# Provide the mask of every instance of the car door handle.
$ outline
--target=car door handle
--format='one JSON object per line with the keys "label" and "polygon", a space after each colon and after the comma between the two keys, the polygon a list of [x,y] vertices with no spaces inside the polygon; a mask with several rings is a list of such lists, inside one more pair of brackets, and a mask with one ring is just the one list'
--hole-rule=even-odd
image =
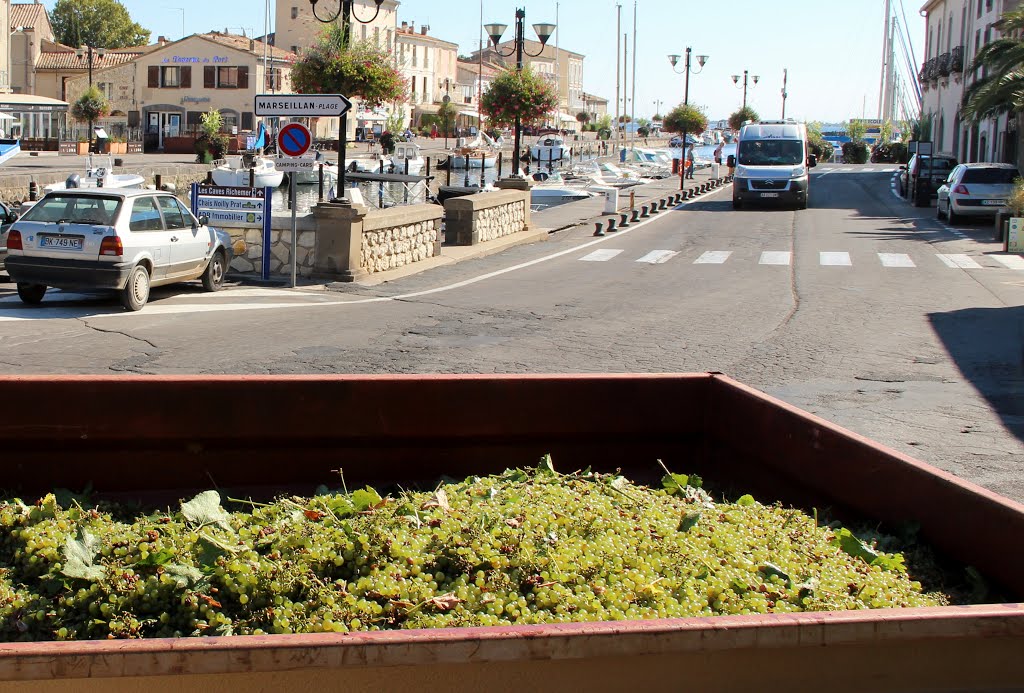
{"label": "car door handle", "polygon": [[170,239],[171,242],[176,242],[179,240],[177,236],[172,236]]}

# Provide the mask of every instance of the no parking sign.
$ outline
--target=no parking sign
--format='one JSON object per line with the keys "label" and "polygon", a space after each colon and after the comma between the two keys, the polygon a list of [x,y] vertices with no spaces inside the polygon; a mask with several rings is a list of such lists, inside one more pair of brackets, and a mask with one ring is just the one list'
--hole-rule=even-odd
{"label": "no parking sign", "polygon": [[287,156],[298,157],[306,153],[310,147],[312,140],[310,131],[303,125],[299,123],[290,123],[281,128],[278,134],[277,140],[279,152]]}

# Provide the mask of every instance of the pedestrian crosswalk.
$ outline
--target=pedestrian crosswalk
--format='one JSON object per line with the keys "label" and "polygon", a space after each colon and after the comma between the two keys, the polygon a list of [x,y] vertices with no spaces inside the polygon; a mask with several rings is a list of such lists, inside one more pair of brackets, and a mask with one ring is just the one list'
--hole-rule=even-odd
{"label": "pedestrian crosswalk", "polygon": [[868,166],[864,167],[854,166],[824,166],[820,165],[812,170],[812,174],[832,173],[841,174],[874,173],[892,173],[898,170],[898,166],[894,165],[890,166]]}
{"label": "pedestrian crosswalk", "polygon": [[[914,258],[908,253],[880,252],[855,256],[845,251],[822,251],[816,254],[817,264],[823,267],[847,268],[870,263],[889,269],[911,269],[930,266],[967,270],[1004,269],[1024,271],[1024,258],[1019,255],[991,253],[975,255],[951,253],[924,253]],[[579,257],[578,261],[593,262],[627,261],[654,265],[680,261],[695,265],[718,265],[742,263],[770,266],[789,266],[793,264],[793,252],[775,250],[755,251],[711,250],[687,253],[665,249],[655,249],[643,251],[631,257],[624,249],[601,248]]]}

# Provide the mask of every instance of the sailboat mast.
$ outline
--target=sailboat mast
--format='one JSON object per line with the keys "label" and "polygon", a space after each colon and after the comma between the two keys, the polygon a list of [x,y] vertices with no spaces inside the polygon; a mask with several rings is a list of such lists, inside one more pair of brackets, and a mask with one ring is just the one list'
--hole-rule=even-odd
{"label": "sailboat mast", "polygon": [[[555,112],[555,129],[561,132],[561,83],[560,62],[559,39],[560,32],[557,28],[560,26],[559,19],[559,14],[560,2],[556,2],[556,12],[555,51],[555,65],[556,87],[558,97],[556,101]],[[567,108],[568,106],[568,98],[567,100]]]}
{"label": "sailboat mast", "polygon": [[632,75],[632,90],[631,123],[632,126],[631,139],[635,149],[636,131],[636,119],[635,115],[636,103],[636,76],[637,54],[637,0],[634,0],[633,33],[633,52]]}
{"label": "sailboat mast", "polygon": [[618,140],[619,132],[618,128],[620,115],[620,86],[621,78],[620,74],[621,58],[621,45],[617,38],[621,35],[621,5],[616,4],[617,14],[616,42],[617,47],[616,58],[616,88],[615,111],[615,119],[613,123],[613,132],[616,136],[612,139]]}
{"label": "sailboat mast", "polygon": [[480,15],[478,44],[479,46],[479,54],[478,68],[479,72],[478,79],[478,97],[477,101],[478,119],[478,130],[483,133],[482,106],[483,56],[484,51],[483,34],[483,27],[484,5],[483,0],[480,1]]}
{"label": "sailboat mast", "polygon": [[878,104],[878,118],[883,119],[883,102],[885,98],[887,83],[887,74],[890,52],[890,37],[889,20],[892,15],[891,10],[891,0],[885,0],[885,15],[883,25],[883,40],[880,85]]}

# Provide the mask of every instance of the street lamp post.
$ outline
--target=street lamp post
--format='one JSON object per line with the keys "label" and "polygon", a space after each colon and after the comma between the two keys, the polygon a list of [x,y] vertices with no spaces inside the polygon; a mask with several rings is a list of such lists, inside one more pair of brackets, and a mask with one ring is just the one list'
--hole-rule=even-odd
{"label": "street lamp post", "polygon": [[[689,80],[690,73],[699,75],[708,59],[708,55],[698,55],[697,59],[699,66],[695,71],[691,66],[691,47],[685,48],[685,59],[684,68],[682,72],[685,76],[684,83],[684,106],[688,106]],[[681,137],[680,178],[680,189],[684,188],[685,173],[686,165],[686,141],[687,133],[684,119]],[[681,73],[676,68],[680,58],[679,54],[673,54],[668,56],[674,72]]]}
{"label": "street lamp post", "polygon": [[443,99],[443,103],[445,104],[445,117],[444,121],[445,133],[445,141],[444,145],[446,152],[448,145],[448,135],[450,115],[448,111],[449,105],[451,103],[450,92],[450,78],[445,78],[445,83],[446,93]]}
{"label": "street lamp post", "polygon": [[[378,17],[384,0],[374,0],[376,11],[370,19],[363,19],[354,14],[354,0],[342,0],[336,11],[322,16],[317,11],[317,0],[309,0],[314,17],[321,23],[330,24],[341,18],[343,45],[348,46],[351,36],[351,25],[353,19],[362,24],[370,24]],[[338,188],[337,193],[341,196],[331,201],[345,203],[349,200],[345,195],[346,181],[347,113],[340,117],[339,133]],[[332,1],[328,0],[325,4],[331,5],[336,4]]]}
{"label": "street lamp post", "polygon": [[[508,25],[498,23],[488,24],[484,27],[494,47],[495,52],[502,57],[510,57],[516,54],[516,69],[521,71],[523,67],[523,56],[537,57],[542,54],[550,37],[556,28],[555,24],[543,23],[534,24],[533,27],[541,43],[541,50],[536,53],[530,53],[525,50],[525,9],[516,9],[516,16],[514,44],[513,52],[505,53],[498,49],[502,37]],[[521,118],[517,115],[515,119],[514,152],[513,178],[519,177],[521,138]]]}
{"label": "street lamp post", "polygon": [[[95,48],[86,45],[76,49],[76,55],[80,62],[83,58],[87,61],[88,83],[90,90],[93,85],[93,73],[94,57],[102,58],[105,54],[105,48]],[[93,122],[90,118],[88,126],[89,132],[88,137],[89,151],[92,151]]]}
{"label": "street lamp post", "polygon": [[783,85],[781,90],[782,102],[782,119],[785,120],[786,100],[788,97],[787,87],[788,73],[788,69],[784,69]]}
{"label": "street lamp post", "polygon": [[[744,70],[742,77],[743,101],[743,109],[746,109],[747,103],[748,79],[748,70]],[[732,75],[732,79],[735,85],[739,86],[740,75]],[[749,77],[752,79],[754,86],[756,86],[760,78],[757,74]]]}

